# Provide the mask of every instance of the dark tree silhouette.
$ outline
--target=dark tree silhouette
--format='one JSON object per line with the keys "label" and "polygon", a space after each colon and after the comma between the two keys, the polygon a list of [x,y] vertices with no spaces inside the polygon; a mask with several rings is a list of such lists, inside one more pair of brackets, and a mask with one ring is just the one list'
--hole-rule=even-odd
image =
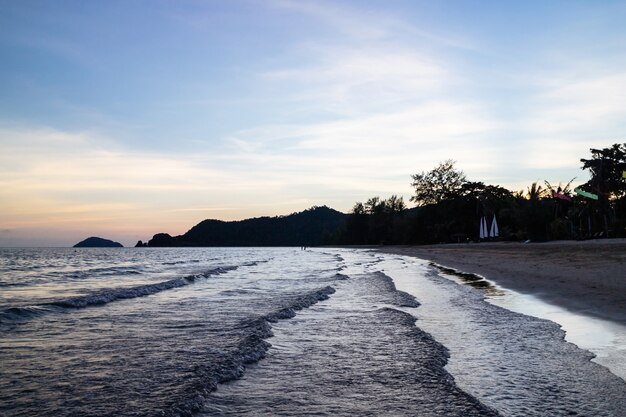
{"label": "dark tree silhouette", "polygon": [[285,216],[256,218],[232,222],[205,220],[180,236],[157,234],[148,242],[147,246],[310,246],[324,244],[374,245],[385,244],[415,244],[470,241],[478,238],[480,218],[496,216],[500,230],[500,238],[507,240],[531,240],[536,241],[575,238],[626,236],[626,142],[602,149],[591,149],[591,158],[581,160],[584,169],[591,173],[591,179],[580,188],[599,195],[598,201],[572,194],[571,182],[555,187],[547,181],[533,183],[527,189],[514,193],[500,186],[468,181],[464,173],[456,168],[454,160],[446,160],[430,171],[411,176],[415,193],[410,199],[418,205],[408,210],[402,197],[394,195],[384,200],[377,196],[355,203],[350,213],[346,215],[324,206]]}
{"label": "dark tree silhouette", "polygon": [[339,239],[339,243],[354,244],[388,244],[401,242],[402,238],[401,235],[405,234],[405,225],[402,220],[406,210],[406,206],[402,197],[394,195],[385,200],[377,196],[369,199],[365,203],[357,202],[354,206],[346,221],[346,227],[343,234]]}
{"label": "dark tree silhouette", "polygon": [[610,199],[618,199],[626,196],[626,180],[623,173],[626,172],[626,143],[622,144],[615,144],[608,148],[600,149],[590,149],[592,156],[590,159],[581,159],[583,166],[582,168],[590,171],[591,175],[591,179],[580,187]]}
{"label": "dark tree silhouette", "polygon": [[415,195],[411,197],[411,201],[415,202],[418,206],[424,206],[430,204],[437,204],[447,199],[457,196],[463,185],[467,181],[464,173],[454,167],[455,161],[450,159],[440,163],[439,165],[430,171],[412,175],[413,182],[410,185],[415,188]]}
{"label": "dark tree silhouette", "polygon": [[608,148],[600,149],[590,149],[591,159],[581,159],[583,169],[588,170],[591,174],[590,180],[581,186],[582,189],[598,195],[598,201],[585,200],[585,208],[580,212],[579,217],[587,217],[588,230],[589,234],[600,231],[607,236],[623,236],[626,232],[626,177],[626,143],[621,144],[615,144]]}
{"label": "dark tree silhouette", "polygon": [[158,233],[148,242],[148,246],[313,246],[332,243],[337,240],[337,235],[345,226],[346,215],[325,206],[321,206],[285,216],[255,218],[238,221],[224,221],[208,219],[201,222],[182,235],[173,237],[165,233]]}

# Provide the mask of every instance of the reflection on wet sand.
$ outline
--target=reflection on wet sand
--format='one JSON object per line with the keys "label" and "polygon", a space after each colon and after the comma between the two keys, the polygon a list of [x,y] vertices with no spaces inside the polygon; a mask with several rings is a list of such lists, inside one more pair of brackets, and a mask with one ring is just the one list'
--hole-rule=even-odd
{"label": "reflection on wet sand", "polygon": [[532,294],[525,294],[501,287],[478,274],[468,273],[440,265],[431,261],[428,265],[436,269],[441,276],[458,283],[476,288],[482,291],[487,302],[512,311],[548,320],[558,324],[566,333],[565,339],[583,349],[590,351],[594,356],[593,361],[606,367],[614,374],[626,381],[626,328],[621,324],[605,320],[589,315],[581,314],[543,301]]}
{"label": "reflection on wet sand", "polygon": [[500,296],[504,295],[504,292],[479,275],[460,271],[437,264],[430,261],[429,265],[436,268],[445,275],[449,275],[457,278],[462,283],[484,291],[489,296]]}

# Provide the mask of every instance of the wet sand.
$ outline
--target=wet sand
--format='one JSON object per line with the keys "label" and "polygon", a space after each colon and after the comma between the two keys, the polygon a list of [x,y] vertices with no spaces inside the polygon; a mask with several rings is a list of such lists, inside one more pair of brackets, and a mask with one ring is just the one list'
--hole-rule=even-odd
{"label": "wet sand", "polygon": [[413,256],[467,272],[479,274],[505,287],[523,293],[532,294],[550,303],[555,304],[570,310],[616,322],[626,324],[626,238],[588,241],[561,241],[529,244],[508,242],[384,247],[377,249],[382,252]]}

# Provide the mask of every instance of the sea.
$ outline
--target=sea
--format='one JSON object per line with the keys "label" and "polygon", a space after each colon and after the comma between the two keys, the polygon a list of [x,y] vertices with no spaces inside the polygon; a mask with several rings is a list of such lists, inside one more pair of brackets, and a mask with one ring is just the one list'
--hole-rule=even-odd
{"label": "sea", "polygon": [[564,328],[554,321],[522,313],[491,300],[492,285],[468,285],[451,271],[423,260],[363,249],[331,248],[17,248],[0,250],[0,416],[7,416],[483,416],[626,416],[626,381],[608,367],[594,361],[595,354],[568,340]]}

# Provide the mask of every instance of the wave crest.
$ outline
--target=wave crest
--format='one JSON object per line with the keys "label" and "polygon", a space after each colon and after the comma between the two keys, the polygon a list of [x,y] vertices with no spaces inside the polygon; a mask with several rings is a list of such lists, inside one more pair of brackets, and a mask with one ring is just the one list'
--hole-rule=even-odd
{"label": "wave crest", "polygon": [[265,340],[273,335],[270,323],[294,317],[297,311],[304,309],[320,301],[328,299],[331,294],[335,293],[335,289],[329,286],[308,293],[297,296],[288,301],[287,305],[273,312],[255,319],[243,324],[247,332],[234,351],[224,356],[220,362],[197,367],[195,370],[196,380],[192,386],[187,388],[189,396],[172,405],[168,409],[161,412],[162,416],[171,417],[190,416],[202,409],[207,394],[217,389],[218,384],[241,378],[245,371],[245,365],[257,362],[264,358],[271,344]]}
{"label": "wave crest", "polygon": [[11,307],[0,311],[0,324],[5,325],[13,325],[23,321],[27,321],[52,312],[65,309],[79,309],[94,306],[102,306],[114,301],[142,297],[158,293],[167,290],[182,287],[193,283],[198,279],[219,275],[236,269],[240,266],[249,266],[246,264],[236,266],[232,266],[218,267],[200,274],[177,278],[166,281],[132,287],[114,288],[110,288],[86,295],[82,296],[71,297],[66,299],[30,306]]}

